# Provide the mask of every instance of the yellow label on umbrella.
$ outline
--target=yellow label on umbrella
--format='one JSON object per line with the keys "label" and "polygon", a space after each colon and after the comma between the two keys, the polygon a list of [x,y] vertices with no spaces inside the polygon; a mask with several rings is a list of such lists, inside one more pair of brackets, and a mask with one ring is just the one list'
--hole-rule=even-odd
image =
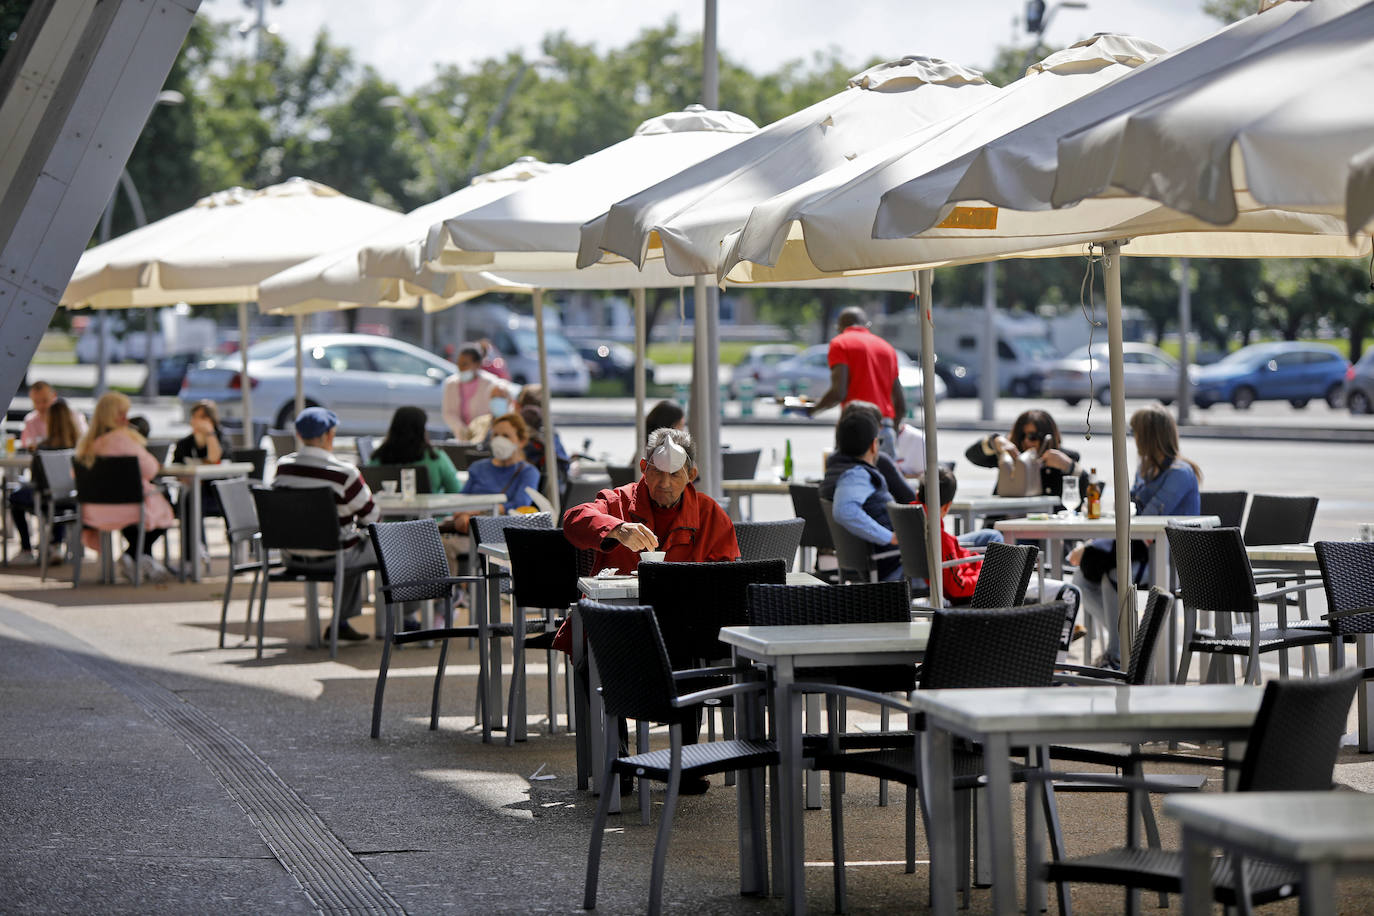
{"label": "yellow label on umbrella", "polygon": [[995,230],[997,227],[998,207],[978,207],[956,206],[944,220],[937,224],[936,228],[949,229]]}

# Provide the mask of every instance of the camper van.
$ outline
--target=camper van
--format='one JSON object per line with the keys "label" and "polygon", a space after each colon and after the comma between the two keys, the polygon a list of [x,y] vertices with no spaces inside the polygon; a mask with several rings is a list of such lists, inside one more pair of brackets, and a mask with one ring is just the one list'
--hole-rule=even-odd
{"label": "camper van", "polygon": [[[1046,321],[1038,316],[998,313],[995,318],[999,393],[1020,397],[1039,395],[1046,365],[1061,355],[1050,340]],[[981,308],[937,308],[934,314],[934,343],[937,357],[965,366],[974,377],[981,375],[983,360],[980,345],[985,335],[985,311]],[[873,330],[913,356],[920,352],[920,330],[915,311],[878,316],[873,323]]]}

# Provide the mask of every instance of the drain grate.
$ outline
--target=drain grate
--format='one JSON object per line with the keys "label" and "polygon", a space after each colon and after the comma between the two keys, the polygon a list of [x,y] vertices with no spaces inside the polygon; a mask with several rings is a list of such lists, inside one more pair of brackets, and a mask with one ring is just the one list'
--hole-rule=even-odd
{"label": "drain grate", "polygon": [[96,674],[143,709],[145,713],[177,734],[213,773],[249,817],[271,851],[317,907],[324,913],[405,913],[404,909],[386,890],[319,817],[250,747],[204,712],[126,665],[113,661],[71,635],[16,612],[0,608],[0,617],[7,626],[22,632]]}

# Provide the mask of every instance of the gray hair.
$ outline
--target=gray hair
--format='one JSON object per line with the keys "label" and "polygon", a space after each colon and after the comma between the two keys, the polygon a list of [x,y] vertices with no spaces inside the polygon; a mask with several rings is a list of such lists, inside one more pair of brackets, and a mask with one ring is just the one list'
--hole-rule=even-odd
{"label": "gray hair", "polygon": [[651,462],[651,456],[662,445],[664,441],[669,439],[682,448],[686,453],[686,463],[684,467],[689,471],[696,468],[696,450],[694,441],[689,433],[685,431],[665,427],[653,431],[648,435],[643,456],[644,460]]}

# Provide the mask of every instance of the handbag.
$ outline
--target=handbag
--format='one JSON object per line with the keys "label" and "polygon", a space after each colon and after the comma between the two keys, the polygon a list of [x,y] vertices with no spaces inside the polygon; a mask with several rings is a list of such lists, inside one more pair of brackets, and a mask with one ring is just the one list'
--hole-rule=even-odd
{"label": "handbag", "polygon": [[998,480],[996,488],[997,495],[1005,497],[1015,497],[1039,495],[1042,489],[1041,478],[1041,461],[1037,452],[1027,449],[1014,456],[1001,453],[998,462]]}

